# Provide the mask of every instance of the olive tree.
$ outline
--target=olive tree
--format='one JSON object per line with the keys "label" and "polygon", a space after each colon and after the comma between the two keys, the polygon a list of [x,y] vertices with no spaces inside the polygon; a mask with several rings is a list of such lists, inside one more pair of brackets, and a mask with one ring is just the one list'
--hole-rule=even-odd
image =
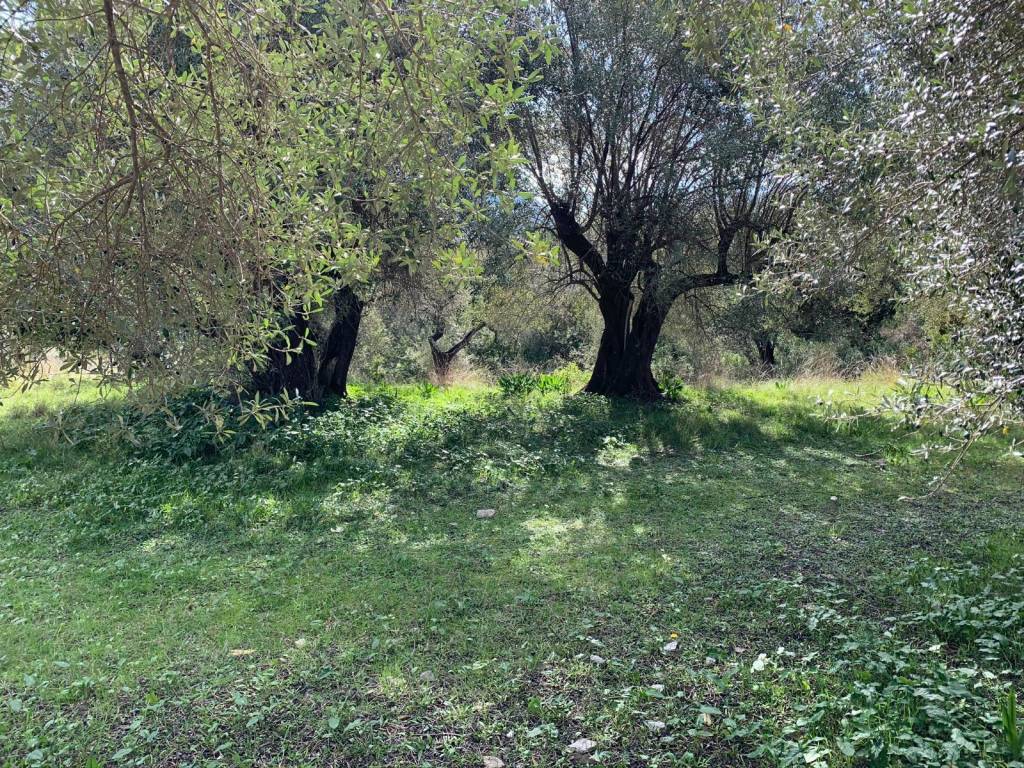
{"label": "olive tree", "polygon": [[504,125],[522,92],[525,37],[513,34],[507,5],[473,0],[455,6],[430,0],[250,3],[245,0],[60,0],[0,0],[0,222],[5,238],[0,275],[0,377],[22,374],[54,347],[74,366],[89,367],[112,379],[155,383],[204,382],[292,393],[308,399],[343,393],[367,287],[383,269],[445,268],[445,254],[459,242],[461,224],[481,214],[476,202],[512,173],[518,155]]}
{"label": "olive tree", "polygon": [[751,125],[728,71],[695,50],[694,18],[715,19],[714,10],[700,3],[551,0],[534,9],[535,18],[542,21],[558,54],[543,67],[544,77],[518,124],[532,187],[567,258],[570,279],[588,289],[600,309],[604,327],[587,392],[651,399],[661,394],[651,370],[652,356],[667,314],[678,297],[693,291],[745,281],[766,252],[755,243],[776,226],[775,201],[788,184],[776,177],[771,158]]}
{"label": "olive tree", "polygon": [[[1024,133],[1020,102],[1024,78],[1024,2],[914,0],[899,5],[821,2],[812,9],[792,3],[781,16],[762,16],[750,38],[746,85],[762,118],[788,139],[787,158],[815,191],[815,204],[804,207],[794,223],[789,268],[809,285],[826,282],[826,272],[853,283],[885,273],[904,288],[903,299],[912,302],[943,301],[953,328],[947,347],[935,350],[931,361],[913,371],[917,382],[899,402],[914,421],[930,415],[943,417],[954,445],[966,446],[979,435],[1024,419],[1024,203],[1021,192],[1021,150]],[[860,90],[860,104],[828,119],[817,106],[825,95],[846,90]]]}

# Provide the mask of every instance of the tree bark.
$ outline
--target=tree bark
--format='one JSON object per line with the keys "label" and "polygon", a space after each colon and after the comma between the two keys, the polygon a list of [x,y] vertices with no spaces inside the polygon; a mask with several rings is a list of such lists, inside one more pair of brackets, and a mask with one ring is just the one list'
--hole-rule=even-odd
{"label": "tree bark", "polygon": [[485,327],[485,323],[480,323],[471,329],[455,344],[446,351],[437,345],[445,331],[444,326],[440,325],[429,339],[434,375],[436,380],[440,383],[447,381],[450,371],[451,365],[457,356],[472,340],[475,335]]}
{"label": "tree bark", "polygon": [[644,295],[634,313],[632,292],[627,288],[605,288],[598,301],[604,326],[592,375],[584,391],[605,396],[626,397],[646,401],[660,400],[662,394],[651,369],[654,350],[665,318],[665,311],[652,296]]}
{"label": "tree bark", "polygon": [[[685,293],[699,289],[736,283],[742,277],[728,271],[728,256],[735,232],[725,231],[718,244],[715,272],[685,274],[669,279],[664,276],[652,253],[637,242],[636,236],[639,226],[609,227],[606,233],[606,254],[604,258],[589,239],[570,207],[545,191],[549,209],[559,241],[578,261],[582,269],[592,279],[587,288],[597,299],[604,326],[592,374],[584,391],[609,396],[628,397],[647,401],[660,399],[662,395],[651,369],[654,350],[666,316],[674,300]],[[632,287],[638,274],[642,274],[643,293],[635,311]]]}
{"label": "tree bark", "polygon": [[[364,303],[350,286],[344,286],[335,291],[321,311],[309,316],[296,316],[292,318],[292,329],[288,333],[288,346],[296,351],[270,350],[267,367],[253,373],[253,388],[260,393],[275,395],[284,391],[308,401],[319,402],[326,396],[347,397],[347,378],[356,346]],[[298,348],[303,337],[313,340],[316,346],[305,344]]]}
{"label": "tree bark", "polygon": [[775,341],[767,334],[757,334],[754,338],[754,342],[758,355],[758,359],[762,369],[769,371],[773,370],[776,365],[775,349],[776,349]]}

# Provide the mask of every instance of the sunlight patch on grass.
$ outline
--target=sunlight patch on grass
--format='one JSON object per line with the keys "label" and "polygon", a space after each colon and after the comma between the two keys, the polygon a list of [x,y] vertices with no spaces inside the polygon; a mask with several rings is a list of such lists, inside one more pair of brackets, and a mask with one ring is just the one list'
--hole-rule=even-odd
{"label": "sunlight patch on grass", "polygon": [[[82,448],[56,444],[29,409],[14,419],[0,410],[0,752],[21,758],[39,748],[48,764],[78,767],[94,756],[103,765],[127,743],[144,763],[173,753],[181,764],[223,764],[220,744],[275,764],[399,765],[418,761],[461,768],[479,766],[482,754],[501,754],[508,765],[570,765],[563,747],[578,735],[598,738],[612,765],[651,755],[650,764],[673,765],[683,744],[694,753],[693,766],[748,764],[747,754],[786,727],[803,739],[797,707],[835,703],[851,682],[823,661],[836,651],[835,634],[803,627],[810,600],[825,619],[863,605],[864,620],[894,614],[906,571],[923,552],[958,566],[981,551],[1005,572],[1019,566],[1024,464],[985,444],[944,492],[908,503],[899,496],[920,494],[937,470],[911,451],[922,438],[870,415],[855,429],[837,429],[814,399],[830,390],[868,402],[874,390],[854,383],[765,383],[687,391],[688,402],[645,407],[579,395],[507,400],[486,389],[378,389],[214,455],[189,459],[100,441]],[[840,732],[843,712],[829,710],[819,724],[826,742]],[[889,654],[888,639],[864,623],[865,646]],[[59,387],[48,394],[58,408],[70,395]],[[492,520],[475,519],[481,507],[499,509]],[[750,665],[765,652],[765,668],[753,674]],[[664,651],[672,632],[680,636],[676,651]],[[654,734],[644,720],[667,724]]]}
{"label": "sunlight patch on grass", "polygon": [[135,549],[135,551],[144,556],[164,555],[169,552],[180,549],[184,544],[184,538],[181,533],[173,532],[168,532],[161,535],[147,539],[139,543]]}
{"label": "sunlight patch on grass", "polygon": [[569,544],[580,540],[579,532],[586,532],[585,539],[592,541],[603,539],[607,531],[602,520],[585,520],[579,517],[565,519],[549,515],[535,515],[523,521],[522,526],[529,532],[531,551],[540,553],[556,549],[564,549]]}

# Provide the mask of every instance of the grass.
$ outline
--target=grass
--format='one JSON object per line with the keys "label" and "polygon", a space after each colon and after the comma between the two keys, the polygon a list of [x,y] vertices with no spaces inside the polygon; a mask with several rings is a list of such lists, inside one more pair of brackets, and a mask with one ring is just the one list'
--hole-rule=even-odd
{"label": "grass", "polygon": [[[941,490],[925,495],[942,466],[912,452],[925,439],[872,415],[837,424],[825,411],[859,412],[885,394],[887,380],[770,383],[685,391],[683,402],[651,408],[558,393],[509,398],[483,388],[377,388],[200,459],[177,450],[194,437],[187,428],[171,439],[140,422],[108,431],[119,410],[91,386],[64,379],[7,399],[0,413],[0,764],[38,766],[480,766],[486,754],[518,767],[577,764],[567,745],[581,737],[597,742],[588,758],[609,766],[836,765],[1015,765],[1008,697],[1020,689],[1024,650],[1023,463],[994,442],[980,446]],[[476,508],[496,508],[494,519],[476,519]]]}

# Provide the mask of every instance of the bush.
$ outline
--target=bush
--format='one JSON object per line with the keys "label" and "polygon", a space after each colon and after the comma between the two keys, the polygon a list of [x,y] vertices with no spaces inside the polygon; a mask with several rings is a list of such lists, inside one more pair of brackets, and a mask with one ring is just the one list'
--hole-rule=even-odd
{"label": "bush", "polygon": [[115,409],[93,405],[69,409],[50,422],[58,438],[77,445],[102,445],[122,451],[126,445],[138,455],[181,461],[210,457],[225,450],[241,448],[266,431],[266,427],[300,417],[306,404],[286,396],[268,399],[257,396],[249,400],[238,400],[226,398],[208,389],[196,388],[175,396],[168,397],[158,404],[125,404]]}
{"label": "bush", "polygon": [[556,393],[568,393],[580,387],[585,379],[585,373],[576,365],[571,363],[550,373],[542,373],[520,372],[503,375],[498,380],[498,385],[504,397],[525,397],[534,392],[541,394]]}

